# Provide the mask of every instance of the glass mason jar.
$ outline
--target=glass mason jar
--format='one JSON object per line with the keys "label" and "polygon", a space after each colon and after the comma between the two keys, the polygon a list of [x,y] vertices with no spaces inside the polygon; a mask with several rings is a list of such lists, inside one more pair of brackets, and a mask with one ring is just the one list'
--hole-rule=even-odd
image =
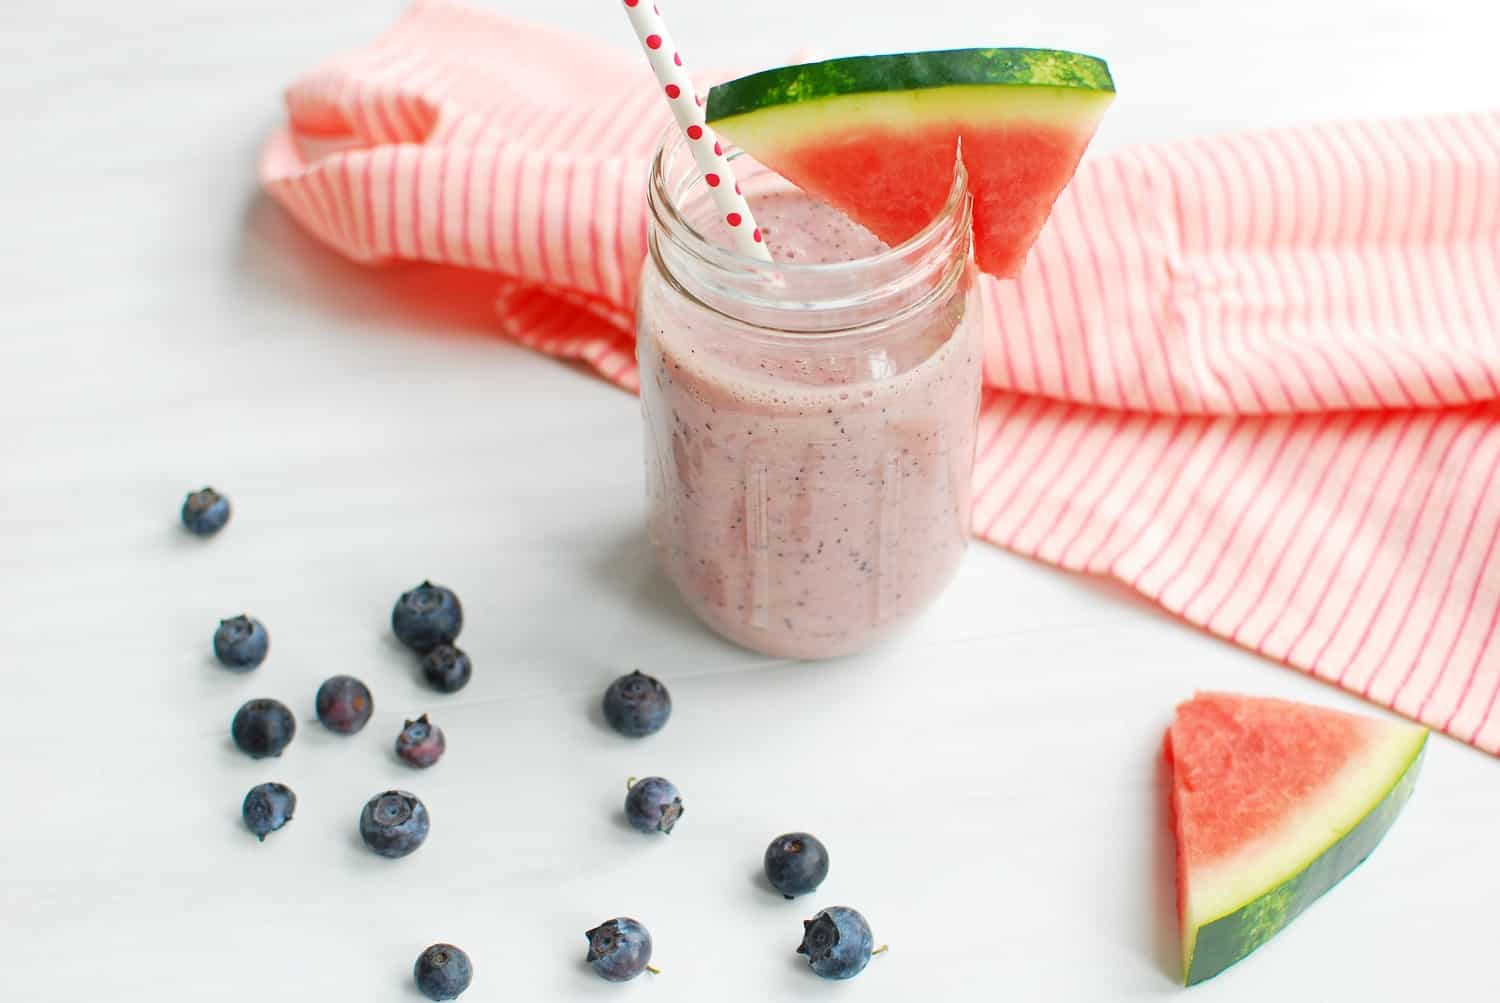
{"label": "glass mason jar", "polygon": [[719,213],[676,130],[660,146],[649,178],[650,254],[642,276],[637,319],[650,533],[660,565],[698,617],[720,634],[746,647],[780,657],[823,658],[855,652],[890,634],[927,606],[950,581],[967,546],[982,354],[980,305],[970,253],[970,202],[961,165],[942,211],[921,233],[893,249],[746,156],[730,155],[776,263],[762,263],[727,249]]}

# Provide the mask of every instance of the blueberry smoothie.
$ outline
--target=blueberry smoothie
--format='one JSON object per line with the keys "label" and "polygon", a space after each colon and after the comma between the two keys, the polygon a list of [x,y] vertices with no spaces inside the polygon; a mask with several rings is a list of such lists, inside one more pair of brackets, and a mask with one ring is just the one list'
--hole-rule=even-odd
{"label": "blueberry smoothie", "polygon": [[[757,317],[753,308],[736,314],[664,277],[660,255],[643,280],[637,342],[645,423],[650,535],[662,567],[697,615],[717,632],[746,647],[781,657],[824,658],[860,650],[907,622],[946,586],[966,549],[980,373],[980,322],[965,238],[944,280],[921,286],[922,295],[883,299],[837,269],[828,271],[829,300],[844,305],[853,295],[873,298],[861,322],[824,331],[789,330]],[[858,264],[889,250],[879,239],[835,210],[791,188],[751,199],[777,265]],[[707,241],[726,244],[722,235],[705,226]]]}

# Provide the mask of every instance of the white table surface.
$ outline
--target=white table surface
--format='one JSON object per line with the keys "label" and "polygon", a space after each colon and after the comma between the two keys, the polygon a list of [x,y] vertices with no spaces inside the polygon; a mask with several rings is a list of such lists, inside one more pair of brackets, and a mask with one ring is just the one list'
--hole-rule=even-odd
{"label": "white table surface", "polygon": [[[1380,713],[1329,687],[1188,629],[1120,592],[977,545],[945,599],[904,638],[868,656],[815,667],[771,661],[721,643],[695,624],[650,563],[643,540],[636,401],[594,378],[490,337],[481,279],[438,307],[411,301],[434,277],[415,267],[376,273],[344,262],[305,238],[254,186],[256,149],[278,116],[280,87],[331,51],[370,39],[399,5],[347,0],[10,0],[0,38],[5,154],[0,160],[0,537],[4,816],[0,826],[0,993],[7,1001],[415,1001],[409,967],[425,944],[446,938],[469,949],[478,974],[466,1001],[1139,1000],[1176,997],[1170,856],[1158,767],[1159,737],[1175,703],[1200,686],[1276,694]],[[996,5],[985,0],[758,0],[752,21],[725,32],[736,3],[673,3],[677,36],[701,63],[768,64],[805,45],[831,53],[995,42],[1068,46],[1109,56],[1122,91],[1099,145],[1235,127],[1494,104],[1494,16],[1479,2],[1201,2]],[[1494,909],[1500,889],[1500,762],[1439,737],[1414,801],[1368,864],[1252,959],[1191,993],[1196,1000],[1494,1000],[1500,997]],[[464,598],[475,681],[453,698],[427,692],[387,631],[391,601],[424,576],[452,585]],[[822,984],[791,951],[816,904],[856,905],[892,949],[852,985]],[[420,793],[435,819],[427,847],[401,862],[379,860],[359,847],[354,820],[367,796],[394,785]],[[638,665],[669,680],[677,711],[667,731],[635,744],[605,730],[595,704],[611,677]],[[583,968],[584,929],[617,913],[638,916],[653,930],[662,976],[608,986]],[[813,902],[783,903],[756,878],[768,838],[793,827],[814,830],[832,847],[833,873]],[[245,698],[282,698],[303,715],[298,738],[281,760],[254,762],[232,749],[226,725]],[[625,777],[657,772],[680,783],[688,813],[669,840],[638,837],[618,817]],[[337,671],[361,675],[376,692],[377,716],[357,738],[334,738],[311,719],[314,687]],[[208,641],[218,619],[246,610],[272,631],[271,659],[248,677],[215,668]],[[491,5],[630,42],[611,0],[491,0]],[[237,817],[244,790],[274,777],[298,791],[297,820],[259,846]],[[389,752],[402,718],[426,710],[447,730],[448,758],[426,774],[405,770]],[[206,545],[176,526],[182,493],[205,482],[233,495],[234,522]]]}

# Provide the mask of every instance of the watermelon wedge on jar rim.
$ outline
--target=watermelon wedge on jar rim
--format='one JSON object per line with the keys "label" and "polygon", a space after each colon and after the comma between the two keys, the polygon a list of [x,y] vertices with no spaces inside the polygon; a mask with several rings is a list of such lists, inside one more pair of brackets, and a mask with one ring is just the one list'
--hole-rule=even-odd
{"label": "watermelon wedge on jar rim", "polygon": [[1018,274],[1058,195],[1067,184],[1116,92],[1106,63],[1092,56],[1050,49],[990,48],[853,57],[774,69],[721,84],[710,91],[706,120],[746,153],[895,246],[916,235],[937,216],[952,186],[956,153],[960,148],[972,195],[975,258],[980,270],[1003,278]]}
{"label": "watermelon wedge on jar rim", "polygon": [[1202,693],[1178,707],[1163,748],[1172,774],[1170,807],[1177,849],[1177,895],[1183,947],[1183,981],[1189,986],[1213,977],[1256,950],[1366,859],[1387,832],[1413,792],[1429,732],[1406,722],[1371,718],[1282,700],[1217,693]]}

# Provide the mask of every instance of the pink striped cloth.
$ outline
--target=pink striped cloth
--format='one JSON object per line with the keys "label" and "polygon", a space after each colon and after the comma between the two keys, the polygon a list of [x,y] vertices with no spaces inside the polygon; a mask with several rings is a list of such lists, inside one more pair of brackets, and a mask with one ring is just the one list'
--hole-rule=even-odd
{"label": "pink striped cloth", "polygon": [[[1264,132],[1136,148],[1088,160],[1060,201],[1020,280],[983,282],[990,325],[976,482],[975,531],[985,539],[1057,566],[1118,579],[1192,624],[1346,688],[1490,752],[1500,754],[1500,391],[1500,114],[1487,113]],[[538,350],[588,362],[621,387],[637,388],[630,313],[645,248],[644,180],[649,152],[668,116],[638,54],[437,0],[422,0],[376,43],[323,64],[288,91],[289,124],[269,140],[260,169],[266,189],[318,238],[357,261],[424,260],[496,272],[502,332]]]}

